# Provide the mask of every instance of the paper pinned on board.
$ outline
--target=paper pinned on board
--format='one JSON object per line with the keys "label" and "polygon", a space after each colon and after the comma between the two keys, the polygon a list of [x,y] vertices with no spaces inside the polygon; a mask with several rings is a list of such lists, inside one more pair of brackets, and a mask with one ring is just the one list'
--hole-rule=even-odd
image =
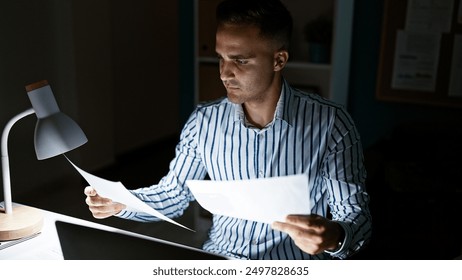
{"label": "paper pinned on board", "polygon": [[67,159],[80,174],[86,180],[88,184],[94,188],[100,196],[109,198],[115,201],[126,205],[128,209],[132,209],[152,215],[158,218],[194,232],[195,231],[188,228],[189,227],[184,226],[165,216],[156,210],[152,208],[145,203],[139,199],[129,191],[125,187],[121,182],[115,182],[100,178],[85,171],[79,168],[66,157]]}
{"label": "paper pinned on board", "polygon": [[189,188],[200,205],[211,213],[249,220],[271,224],[275,221],[284,221],[287,215],[294,214],[310,214],[311,210],[310,203],[310,198],[307,174],[301,174],[287,176],[257,179],[229,181],[193,180],[187,180],[186,183]]}

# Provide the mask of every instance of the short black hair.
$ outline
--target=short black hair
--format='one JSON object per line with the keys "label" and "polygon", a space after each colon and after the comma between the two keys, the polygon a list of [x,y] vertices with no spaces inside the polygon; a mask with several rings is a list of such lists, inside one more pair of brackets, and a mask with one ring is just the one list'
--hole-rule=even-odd
{"label": "short black hair", "polygon": [[261,36],[269,39],[281,44],[281,49],[288,50],[292,33],[293,23],[292,16],[283,3],[278,0],[224,0],[217,6],[216,15],[218,26],[224,24],[253,25],[259,27]]}

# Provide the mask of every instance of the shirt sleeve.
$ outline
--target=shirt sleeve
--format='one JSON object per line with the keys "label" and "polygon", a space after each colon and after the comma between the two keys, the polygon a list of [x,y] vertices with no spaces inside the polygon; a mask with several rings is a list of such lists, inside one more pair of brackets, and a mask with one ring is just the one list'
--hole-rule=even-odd
{"label": "shirt sleeve", "polygon": [[[158,184],[130,191],[141,200],[167,217],[171,218],[180,217],[189,205],[189,202],[195,199],[186,185],[186,180],[193,179],[203,179],[207,173],[197,148],[197,141],[196,137],[197,133],[196,110],[190,117],[183,129],[180,135],[180,140],[176,147],[174,159],[170,162],[168,174],[162,178]],[[148,214],[126,210],[119,212],[116,216],[141,222],[158,221],[159,219]]]}
{"label": "shirt sleeve", "polygon": [[334,252],[328,252],[334,257],[344,259],[358,251],[364,244],[368,242],[371,236],[371,218],[368,206],[369,202],[369,197],[366,191],[365,185],[366,173],[361,143],[359,135],[351,118],[343,109],[338,109],[333,123],[331,137],[329,144],[327,160],[324,167],[324,181],[329,191],[329,204],[333,220],[337,221],[341,225],[345,232],[345,238],[340,249]]}

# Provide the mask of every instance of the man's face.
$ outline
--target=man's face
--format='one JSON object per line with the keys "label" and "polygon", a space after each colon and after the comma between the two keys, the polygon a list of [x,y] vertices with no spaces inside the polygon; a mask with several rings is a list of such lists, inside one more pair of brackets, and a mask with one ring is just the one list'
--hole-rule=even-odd
{"label": "man's face", "polygon": [[220,61],[220,77],[227,91],[228,98],[232,103],[241,104],[251,102],[261,102],[270,92],[274,91],[275,63],[275,49],[272,45],[269,40],[260,37],[258,28],[254,26],[248,26],[225,24],[218,27],[216,35],[216,52]]}

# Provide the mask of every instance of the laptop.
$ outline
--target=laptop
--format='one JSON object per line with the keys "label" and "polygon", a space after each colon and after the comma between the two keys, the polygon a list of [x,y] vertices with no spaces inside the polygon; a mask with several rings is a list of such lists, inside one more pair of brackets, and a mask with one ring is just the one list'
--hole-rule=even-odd
{"label": "laptop", "polygon": [[223,256],[211,253],[195,248],[145,236],[138,235],[127,232],[113,232],[61,221],[56,221],[55,223],[64,259],[67,260],[223,260],[228,258]]}

